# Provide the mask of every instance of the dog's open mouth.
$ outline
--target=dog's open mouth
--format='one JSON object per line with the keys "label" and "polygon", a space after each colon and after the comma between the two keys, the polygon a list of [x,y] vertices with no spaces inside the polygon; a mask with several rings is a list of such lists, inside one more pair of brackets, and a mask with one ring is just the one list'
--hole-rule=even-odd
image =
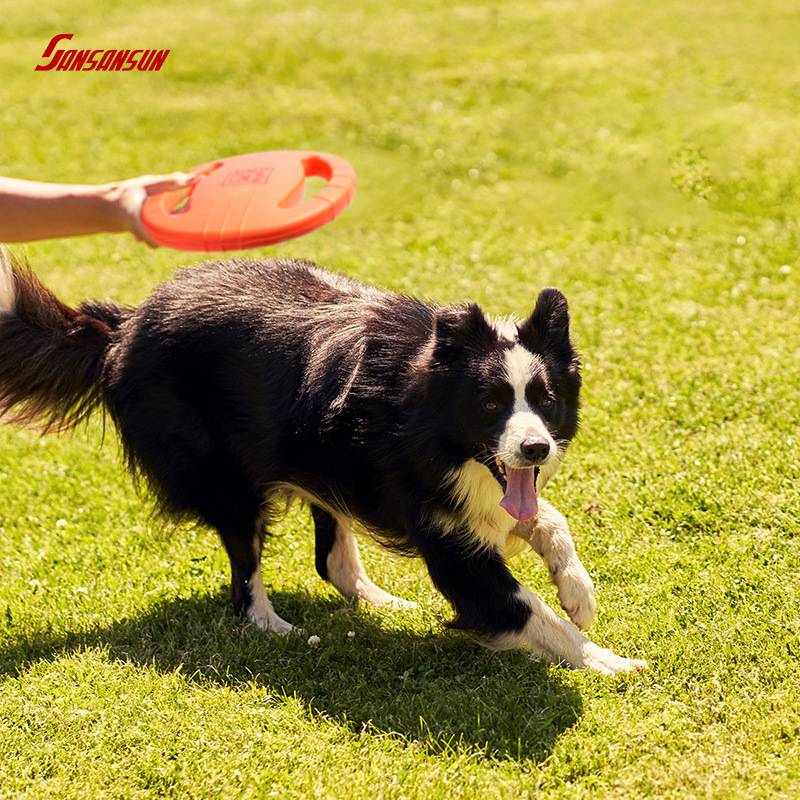
{"label": "dog's open mouth", "polygon": [[488,462],[490,470],[504,491],[504,495],[500,503],[501,507],[511,516],[518,521],[522,521],[535,517],[538,513],[538,494],[537,485],[540,468],[536,466],[519,469],[507,466],[497,455]]}

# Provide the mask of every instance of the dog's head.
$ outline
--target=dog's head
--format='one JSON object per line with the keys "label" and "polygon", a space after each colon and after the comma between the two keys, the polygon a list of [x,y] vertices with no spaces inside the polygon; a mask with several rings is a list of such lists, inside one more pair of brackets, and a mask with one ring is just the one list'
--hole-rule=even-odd
{"label": "dog's head", "polygon": [[543,289],[530,316],[522,322],[511,319],[489,320],[476,304],[437,310],[434,332],[422,378],[428,385],[425,402],[432,404],[450,439],[458,443],[465,454],[485,465],[493,474],[504,494],[501,504],[512,517],[522,521],[537,513],[537,491],[558,468],[566,447],[577,431],[580,383],[579,359],[571,339],[567,299],[557,289]]}

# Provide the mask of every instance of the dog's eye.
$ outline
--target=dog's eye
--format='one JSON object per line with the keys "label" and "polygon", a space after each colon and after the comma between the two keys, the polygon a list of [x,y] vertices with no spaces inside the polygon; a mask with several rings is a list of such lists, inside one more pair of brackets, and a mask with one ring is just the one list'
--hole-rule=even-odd
{"label": "dog's eye", "polygon": [[550,396],[545,396],[540,402],[540,406],[544,409],[548,409],[552,408],[555,402],[554,398]]}
{"label": "dog's eye", "polygon": [[495,413],[499,410],[499,405],[496,401],[492,400],[484,400],[482,403],[482,409],[488,413]]}

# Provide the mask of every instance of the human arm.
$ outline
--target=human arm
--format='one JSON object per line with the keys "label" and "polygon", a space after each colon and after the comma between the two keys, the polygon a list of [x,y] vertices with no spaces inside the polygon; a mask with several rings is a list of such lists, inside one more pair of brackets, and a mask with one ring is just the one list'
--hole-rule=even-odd
{"label": "human arm", "polygon": [[149,236],[141,221],[141,207],[148,195],[188,186],[195,178],[190,174],[177,172],[158,176],[147,175],[126,180],[96,185],[46,183],[0,177],[0,240],[9,243],[99,233],[129,232],[152,246],[157,245]]}

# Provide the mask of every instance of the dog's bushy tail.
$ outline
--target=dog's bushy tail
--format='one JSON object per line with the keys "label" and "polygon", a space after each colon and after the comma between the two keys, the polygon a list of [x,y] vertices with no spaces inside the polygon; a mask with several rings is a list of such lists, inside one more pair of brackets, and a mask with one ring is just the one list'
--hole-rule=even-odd
{"label": "dog's bushy tail", "polygon": [[35,427],[44,433],[73,427],[87,417],[102,399],[101,374],[106,354],[113,332],[129,316],[130,310],[110,304],[88,301],[74,309],[61,302],[41,283],[28,267],[0,245],[0,421]]}

